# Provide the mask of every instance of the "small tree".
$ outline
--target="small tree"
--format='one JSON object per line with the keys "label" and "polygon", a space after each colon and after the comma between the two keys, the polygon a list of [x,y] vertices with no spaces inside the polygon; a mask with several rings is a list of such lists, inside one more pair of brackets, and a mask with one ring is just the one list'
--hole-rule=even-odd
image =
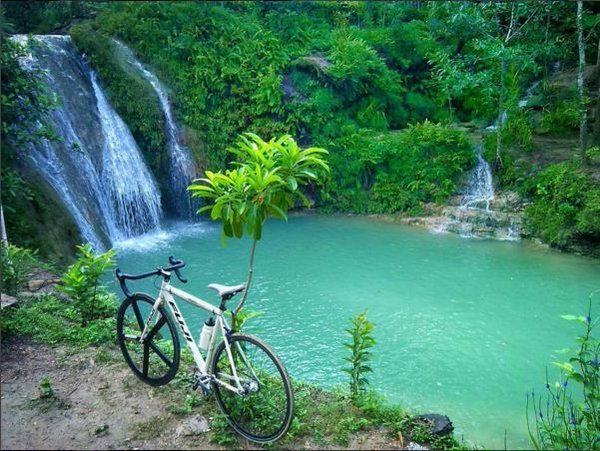
{"label": "small tree", "polygon": [[296,205],[297,198],[301,200],[306,207],[310,207],[309,201],[300,190],[301,187],[312,183],[319,184],[329,172],[329,167],[323,157],[329,153],[325,150],[313,147],[301,150],[293,138],[287,135],[266,142],[253,133],[242,134],[235,147],[226,149],[237,158],[229,165],[233,168],[215,173],[210,171],[205,172],[206,178],[197,179],[189,188],[193,197],[201,197],[209,200],[209,204],[199,209],[198,213],[209,211],[213,220],[223,221],[222,241],[234,236],[240,240],[245,233],[253,238],[249,261],[248,277],[241,302],[232,313],[232,326],[236,331],[236,315],[244,304],[252,281],[254,256],[257,242],[261,239],[263,226],[269,214],[287,220],[287,211]]}
{"label": "small tree", "polygon": [[376,325],[368,321],[366,311],[350,320],[350,327],[345,330],[351,336],[351,342],[343,345],[350,350],[351,355],[343,359],[350,363],[350,367],[342,370],[350,375],[350,393],[353,400],[357,400],[360,394],[364,392],[369,383],[366,374],[372,372],[369,363],[371,359],[371,353],[369,349],[375,345],[375,340],[371,334]]}
{"label": "small tree", "polygon": [[106,270],[114,266],[115,251],[110,249],[107,253],[96,254],[89,243],[78,246],[77,261],[70,266],[61,280],[61,291],[70,296],[81,314],[82,326],[86,326],[91,321],[107,314],[112,314],[111,310],[114,306],[105,286],[100,283],[100,278]]}

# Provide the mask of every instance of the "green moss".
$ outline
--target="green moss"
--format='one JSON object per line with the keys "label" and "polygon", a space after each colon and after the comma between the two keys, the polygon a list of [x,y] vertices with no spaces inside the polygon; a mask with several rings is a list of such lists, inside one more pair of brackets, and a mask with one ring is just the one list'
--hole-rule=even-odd
{"label": "green moss", "polygon": [[81,240],[79,231],[71,215],[50,185],[35,173],[21,168],[17,168],[22,177],[25,189],[19,190],[5,207],[5,216],[8,239],[14,244],[32,249],[37,249],[40,258],[54,262],[60,266],[65,266],[72,260],[75,247]]}

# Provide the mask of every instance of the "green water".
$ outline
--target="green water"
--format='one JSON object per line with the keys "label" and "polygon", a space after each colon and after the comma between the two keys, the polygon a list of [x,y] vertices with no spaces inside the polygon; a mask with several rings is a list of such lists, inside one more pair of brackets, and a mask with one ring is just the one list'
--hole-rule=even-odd
{"label": "green water", "polygon": [[[545,368],[552,360],[552,351],[571,346],[578,327],[559,318],[559,314],[584,312],[590,292],[600,287],[600,261],[532,248],[522,243],[469,240],[453,235],[434,234],[419,229],[377,222],[364,218],[330,217],[295,217],[287,223],[270,221],[257,248],[254,282],[246,308],[265,311],[262,317],[253,319],[249,329],[269,342],[278,352],[293,377],[327,387],[344,382],[343,363],[346,320],[367,308],[370,319],[376,324],[372,385],[391,402],[397,402],[420,413],[446,413],[454,422],[458,437],[488,447],[503,448],[506,429],[508,447],[528,447],[525,419],[526,391],[544,391]],[[220,244],[220,231],[215,224],[179,225],[162,234],[122,244],[118,264],[125,272],[141,272],[166,263],[166,257],[171,254],[188,262],[184,272],[190,281],[184,288],[206,300],[218,300],[206,286],[210,282],[236,284],[245,281],[249,241],[231,241],[225,249]],[[196,335],[205,314],[182,302],[181,308]],[[136,284],[155,293],[151,282]]]}

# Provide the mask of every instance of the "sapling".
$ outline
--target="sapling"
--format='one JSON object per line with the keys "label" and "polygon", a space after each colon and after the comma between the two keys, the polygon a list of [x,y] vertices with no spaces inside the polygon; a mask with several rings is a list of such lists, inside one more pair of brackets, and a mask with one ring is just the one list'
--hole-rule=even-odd
{"label": "sapling", "polygon": [[287,212],[296,205],[298,198],[309,209],[310,203],[300,188],[310,184],[321,184],[330,171],[327,163],[324,158],[329,153],[324,149],[313,147],[301,149],[293,138],[287,135],[266,142],[253,133],[244,133],[234,147],[227,149],[235,158],[226,171],[213,172],[205,171],[206,177],[197,179],[188,189],[192,192],[192,196],[205,198],[209,203],[198,210],[198,214],[209,210],[212,220],[222,220],[222,241],[232,237],[240,239],[246,234],[252,237],[247,280],[241,301],[232,312],[232,328],[237,331],[236,316],[245,303],[252,282],[254,257],[257,243],[262,237],[263,226],[269,214],[287,221]]}

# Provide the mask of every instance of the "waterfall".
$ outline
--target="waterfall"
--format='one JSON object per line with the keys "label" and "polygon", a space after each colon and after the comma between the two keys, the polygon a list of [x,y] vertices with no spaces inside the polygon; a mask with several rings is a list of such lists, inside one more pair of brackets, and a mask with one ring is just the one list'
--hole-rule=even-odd
{"label": "waterfall", "polygon": [[126,60],[135,68],[140,75],[150,83],[158,97],[165,117],[167,141],[167,145],[169,153],[169,188],[173,194],[169,204],[178,216],[191,217],[195,212],[194,203],[187,189],[196,175],[196,170],[190,150],[179,143],[179,131],[174,120],[171,106],[165,89],[156,76],[145,67],[125,44],[113,39],[113,41]]}
{"label": "waterfall", "polygon": [[477,163],[469,175],[468,181],[464,191],[460,207],[465,208],[481,208],[485,203],[485,210],[489,211],[490,202],[494,199],[494,192],[492,180],[492,175],[490,166],[486,160],[482,157],[482,145],[478,144],[476,154]]}
{"label": "waterfall", "polygon": [[[43,70],[46,83],[57,94],[60,104],[49,113],[48,122],[60,139],[56,140],[43,139],[30,145],[28,160],[56,192],[74,219],[84,240],[89,242],[99,251],[116,242],[157,228],[161,215],[161,203],[159,191],[128,128],[110,105],[98,83],[97,77],[67,36],[40,35],[33,38],[38,45],[33,46],[29,55],[22,62],[24,68],[31,69],[39,68]],[[24,43],[27,38],[23,36],[14,36],[17,42]]]}

